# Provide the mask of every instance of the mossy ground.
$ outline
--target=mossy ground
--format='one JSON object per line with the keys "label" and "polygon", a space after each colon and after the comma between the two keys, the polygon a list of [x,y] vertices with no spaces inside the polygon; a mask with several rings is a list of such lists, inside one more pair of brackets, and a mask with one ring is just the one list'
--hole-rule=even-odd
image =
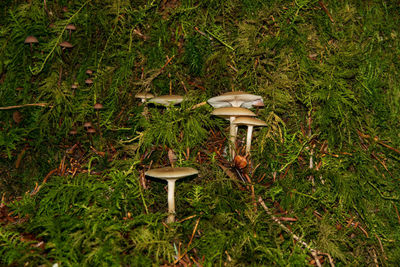
{"label": "mossy ground", "polygon": [[[236,266],[307,265],[316,263],[310,248],[319,250],[321,263],[326,266],[333,262],[336,266],[395,265],[400,261],[400,222],[399,161],[400,157],[399,14],[398,1],[235,0],[231,1],[208,0],[112,1],[0,1],[0,107],[20,106],[24,107],[0,110],[0,188],[3,196],[0,209],[0,264],[12,266],[37,266],[41,265],[82,266],[219,265]],[[251,159],[252,169],[239,169],[224,158],[226,147],[226,121],[210,116],[212,108],[207,105],[193,106],[221,93],[233,90],[243,90],[262,96],[266,107],[254,111],[269,125],[254,134]],[[199,177],[177,183],[177,223],[166,225],[166,184],[144,178],[143,172],[151,167],[168,165],[168,150],[173,150],[177,157],[176,165],[196,167],[200,172]],[[147,116],[142,115],[145,109],[134,96],[138,91],[149,91],[157,95],[173,93],[191,97],[180,106],[167,108],[147,104]],[[311,246],[306,249],[258,204],[261,197],[274,217]],[[90,137],[82,127],[85,121],[91,121],[98,132]],[[31,47],[23,42],[28,35],[35,35],[40,42]],[[243,152],[244,130],[239,130],[238,153]],[[73,49],[63,49],[57,45],[62,41],[73,43]],[[97,113],[92,107],[100,101],[105,107]],[[64,28],[72,22],[78,30],[70,32]],[[33,103],[46,103],[46,106],[22,106]],[[93,85],[85,85],[86,78],[93,78]],[[69,135],[70,129],[77,129],[77,135]],[[94,75],[85,74],[87,69],[94,70]],[[77,89],[70,89],[73,83],[79,84]]]}

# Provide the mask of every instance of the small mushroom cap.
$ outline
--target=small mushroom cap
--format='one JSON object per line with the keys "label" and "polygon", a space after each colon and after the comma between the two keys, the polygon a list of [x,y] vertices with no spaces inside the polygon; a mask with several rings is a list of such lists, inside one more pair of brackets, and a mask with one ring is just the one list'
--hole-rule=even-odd
{"label": "small mushroom cap", "polygon": [[220,116],[221,117],[226,118],[242,116],[252,117],[256,116],[256,114],[250,110],[245,108],[237,107],[220,107],[222,108],[217,108],[213,110],[212,115]]}
{"label": "small mushroom cap", "polygon": [[67,30],[74,31],[76,30],[76,26],[72,24],[68,24],[66,27]]}
{"label": "small mushroom cap", "polygon": [[83,126],[83,127],[87,128],[91,128],[93,126],[91,122],[85,122]]}
{"label": "small mushroom cap", "polygon": [[77,89],[78,88],[78,84],[76,83],[75,83],[71,85],[71,89]]}
{"label": "small mushroom cap", "polygon": [[183,101],[183,96],[177,95],[163,95],[165,96],[161,96],[153,98],[148,102],[155,103],[161,104],[166,106],[179,104],[180,103]]}
{"label": "small mushroom cap", "polygon": [[71,48],[74,46],[72,44],[66,41],[64,41],[62,42],[58,45],[64,48]]}
{"label": "small mushroom cap", "polygon": [[263,121],[256,118],[248,117],[240,117],[236,119],[231,123],[238,125],[242,125],[259,126],[267,126],[266,122]]}
{"label": "small mushroom cap", "polygon": [[26,38],[24,42],[25,43],[31,44],[32,43],[38,43],[38,39],[34,36],[30,36],[26,37]]}
{"label": "small mushroom cap", "polygon": [[72,129],[69,131],[69,135],[75,135],[79,132],[75,129]]}
{"label": "small mushroom cap", "polygon": [[85,73],[88,75],[92,75],[93,73],[93,71],[89,69],[87,69]]}
{"label": "small mushroom cap", "polygon": [[103,105],[101,103],[97,103],[94,105],[94,109],[97,110],[103,109]]}
{"label": "small mushroom cap", "polygon": [[150,93],[146,92],[140,92],[136,94],[135,97],[135,98],[146,99],[154,98],[154,95]]}
{"label": "small mushroom cap", "polygon": [[93,128],[88,128],[87,131],[87,133],[96,133],[96,130]]}
{"label": "small mushroom cap", "polygon": [[85,82],[88,86],[89,85],[93,84],[93,80],[91,79],[86,79]]}
{"label": "small mushroom cap", "polygon": [[240,91],[235,91],[237,92],[230,92],[222,94],[222,95],[211,98],[207,101],[210,105],[216,108],[224,107],[237,106],[242,106],[246,105],[246,107],[251,107],[253,102],[260,100],[262,101],[262,97],[244,92]]}
{"label": "small mushroom cap", "polygon": [[145,175],[156,178],[167,180],[171,179],[171,180],[183,178],[189,176],[198,174],[198,170],[188,167],[166,167],[162,168],[152,169],[146,172],[145,171]]}

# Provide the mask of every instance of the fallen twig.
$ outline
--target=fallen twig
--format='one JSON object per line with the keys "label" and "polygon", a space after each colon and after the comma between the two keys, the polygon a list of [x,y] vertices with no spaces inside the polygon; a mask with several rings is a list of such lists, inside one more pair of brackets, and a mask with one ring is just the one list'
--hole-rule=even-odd
{"label": "fallen twig", "polygon": [[30,196],[33,196],[37,194],[43,185],[47,182],[48,178],[54,174],[55,173],[59,171],[59,168],[58,168],[51,170],[46,176],[43,181],[39,186],[36,184],[35,188],[30,194]]}
{"label": "fallen twig", "polygon": [[335,22],[329,11],[325,5],[322,1],[318,1],[319,4],[324,11],[327,15],[333,24]]}
{"label": "fallen twig", "polygon": [[292,238],[302,245],[302,246],[310,251],[314,259],[317,266],[322,266],[321,263],[318,258],[318,254],[323,255],[327,255],[330,260],[330,264],[331,266],[335,266],[333,262],[330,258],[329,254],[325,253],[323,253],[315,249],[311,248],[309,244],[304,241],[298,236],[291,231],[288,227],[281,223],[279,219],[275,217],[266,205],[261,196],[258,199],[258,201],[270,217],[277,223],[279,227],[292,236]]}
{"label": "fallen twig", "polygon": [[400,150],[390,146],[383,142],[378,139],[380,138],[376,137],[372,138],[371,136],[367,134],[362,133],[361,131],[357,130],[358,135],[363,138],[369,139],[373,138],[372,139],[379,144],[399,154],[400,154]]}
{"label": "fallen twig", "polygon": [[161,69],[151,75],[143,81],[137,83],[135,84],[142,85],[145,87],[149,87],[150,83],[162,73],[167,65],[170,63],[175,56],[174,54],[171,58],[167,58],[167,62],[161,67]]}
{"label": "fallen twig", "polygon": [[51,105],[48,105],[48,103],[30,103],[32,104],[28,104],[16,105],[12,106],[0,107],[0,110],[7,110],[20,108],[25,107],[34,106],[47,107],[45,106],[52,107]]}
{"label": "fallen twig", "polygon": [[385,254],[383,246],[381,241],[378,235],[375,233],[375,235],[379,243],[383,256],[385,259],[386,261],[388,259]]}
{"label": "fallen twig", "polygon": [[177,258],[173,264],[176,265],[187,253],[188,251],[189,253],[190,247],[190,246],[194,237],[196,231],[200,220],[200,218],[197,219],[197,220],[191,236],[191,238],[187,246],[187,248],[185,252]]}

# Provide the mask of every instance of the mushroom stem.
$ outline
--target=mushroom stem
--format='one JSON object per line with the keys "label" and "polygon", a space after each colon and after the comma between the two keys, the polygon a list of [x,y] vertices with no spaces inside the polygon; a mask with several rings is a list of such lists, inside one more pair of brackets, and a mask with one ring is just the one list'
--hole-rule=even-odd
{"label": "mushroom stem", "polygon": [[98,130],[100,135],[103,135],[101,134],[100,123],[100,117],[99,110],[96,111],[97,115],[97,124]]}
{"label": "mushroom stem", "polygon": [[252,135],[253,127],[252,125],[248,125],[247,135],[246,144],[246,154],[250,154],[251,144]]}
{"label": "mushroom stem", "polygon": [[237,126],[233,124],[233,121],[237,118],[232,116],[231,118],[230,116],[230,130],[229,147],[230,153],[232,160],[234,159],[235,155],[235,147],[237,132]]}
{"label": "mushroom stem", "polygon": [[232,107],[241,107],[241,105],[245,102],[240,100],[239,100],[235,100],[231,102]]}
{"label": "mushroom stem", "polygon": [[175,221],[175,196],[174,198],[175,184],[176,180],[174,179],[169,179],[168,181],[167,179],[168,185],[168,214],[167,223],[171,223]]}

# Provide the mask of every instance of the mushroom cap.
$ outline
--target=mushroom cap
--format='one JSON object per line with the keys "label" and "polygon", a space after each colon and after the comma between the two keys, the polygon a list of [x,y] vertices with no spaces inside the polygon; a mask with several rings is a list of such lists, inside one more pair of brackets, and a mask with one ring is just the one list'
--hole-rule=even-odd
{"label": "mushroom cap", "polygon": [[266,122],[263,121],[256,118],[248,117],[240,117],[236,119],[231,123],[238,125],[242,125],[257,126],[267,126]]}
{"label": "mushroom cap", "polygon": [[71,85],[71,89],[77,89],[78,88],[78,84],[77,83],[74,83]]}
{"label": "mushroom cap", "polygon": [[237,106],[244,106],[247,108],[251,107],[253,102],[260,100],[262,101],[262,97],[244,92],[240,91],[235,91],[237,92],[230,92],[222,94],[222,95],[210,98],[207,102],[212,106],[216,108],[224,107]]}
{"label": "mushroom cap", "polygon": [[221,117],[226,118],[242,116],[252,117],[256,116],[256,114],[250,110],[245,108],[237,107],[220,107],[222,108],[217,108],[212,111],[212,115],[220,116]]}
{"label": "mushroom cap", "polygon": [[93,80],[91,79],[86,79],[85,82],[87,85],[93,84]]}
{"label": "mushroom cap", "polygon": [[101,103],[97,103],[94,105],[94,109],[97,110],[103,109],[103,105]]}
{"label": "mushroom cap", "polygon": [[66,41],[64,41],[62,42],[58,45],[64,48],[71,48],[74,46],[72,44]]}
{"label": "mushroom cap", "polygon": [[96,130],[93,128],[88,128],[87,131],[87,133],[96,133]]}
{"label": "mushroom cap", "polygon": [[75,135],[79,132],[75,129],[72,129],[69,131],[69,135]]}
{"label": "mushroom cap", "polygon": [[29,36],[25,39],[24,43],[29,43],[29,44],[33,43],[37,43],[39,42],[37,38],[34,36]]}
{"label": "mushroom cap", "polygon": [[91,122],[85,122],[83,126],[83,127],[87,128],[91,128],[93,126]]}
{"label": "mushroom cap", "polygon": [[193,175],[198,174],[198,170],[188,167],[162,167],[164,168],[159,168],[148,170],[150,171],[145,172],[145,175],[156,178],[166,180],[171,180],[178,179]]}
{"label": "mushroom cap", "polygon": [[179,104],[180,103],[183,101],[183,96],[177,95],[164,95],[162,96],[156,97],[151,99],[150,101],[148,102],[161,104],[166,106]]}
{"label": "mushroom cap", "polygon": [[135,98],[146,99],[154,98],[154,95],[150,93],[146,92],[140,92],[136,94],[135,97]]}
{"label": "mushroom cap", "polygon": [[89,69],[87,69],[85,73],[88,75],[92,75],[93,73],[93,71]]}
{"label": "mushroom cap", "polygon": [[68,24],[66,27],[67,30],[74,31],[76,30],[76,26],[72,24]]}

